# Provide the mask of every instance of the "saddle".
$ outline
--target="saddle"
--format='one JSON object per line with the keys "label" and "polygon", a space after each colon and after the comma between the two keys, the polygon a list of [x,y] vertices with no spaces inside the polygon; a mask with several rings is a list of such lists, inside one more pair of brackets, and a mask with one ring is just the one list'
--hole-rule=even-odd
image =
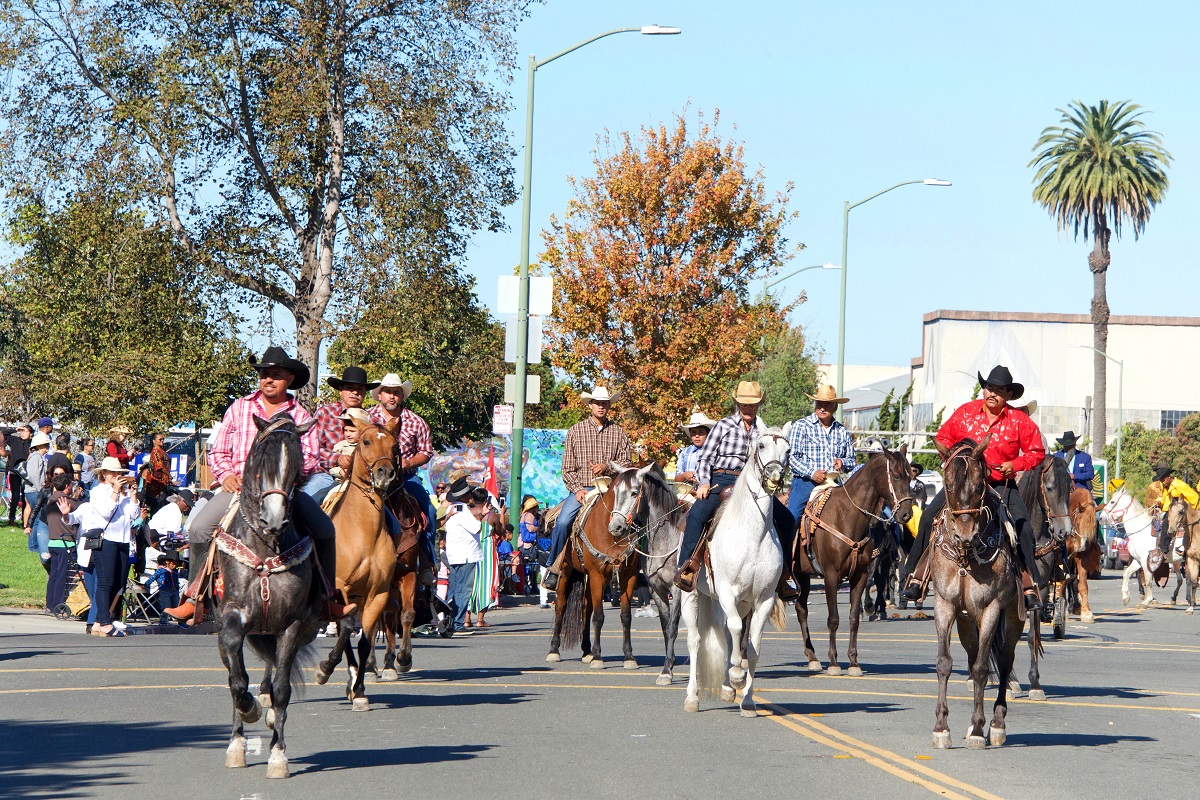
{"label": "saddle", "polygon": [[395,547],[396,556],[401,556],[416,545],[422,533],[428,527],[428,517],[414,498],[401,487],[393,491],[387,498],[387,506],[397,518],[401,527],[401,536],[392,536]]}
{"label": "saddle", "polygon": [[831,495],[831,490],[836,484],[820,484],[810,497],[800,521],[798,533],[793,542],[792,563],[798,565],[801,573],[823,577],[823,573],[812,546],[814,533],[820,522],[821,514]]}

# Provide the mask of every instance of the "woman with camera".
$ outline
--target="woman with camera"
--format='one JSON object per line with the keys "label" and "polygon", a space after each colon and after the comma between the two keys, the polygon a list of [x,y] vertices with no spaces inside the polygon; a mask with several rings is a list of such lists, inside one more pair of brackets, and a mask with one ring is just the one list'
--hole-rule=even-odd
{"label": "woman with camera", "polygon": [[78,525],[83,540],[81,546],[92,551],[95,559],[95,592],[93,603],[96,609],[96,620],[91,632],[95,636],[124,636],[125,632],[112,625],[111,611],[112,599],[123,592],[128,566],[132,524],[141,515],[133,486],[134,480],[115,457],[106,457],[95,471],[100,483],[92,490],[90,500],[72,511],[65,498],[60,498],[58,504],[64,523]]}

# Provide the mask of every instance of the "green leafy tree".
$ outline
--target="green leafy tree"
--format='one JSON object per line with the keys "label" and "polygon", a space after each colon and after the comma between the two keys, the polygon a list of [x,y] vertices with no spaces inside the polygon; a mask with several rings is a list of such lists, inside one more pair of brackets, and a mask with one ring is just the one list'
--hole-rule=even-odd
{"label": "green leafy tree", "polygon": [[585,418],[586,414],[583,404],[567,382],[559,380],[555,375],[547,357],[543,355],[543,360],[539,363],[528,365],[529,374],[537,374],[541,380],[541,397],[539,403],[527,406],[525,416],[526,428],[566,429]]}
{"label": "green leafy tree", "polygon": [[[1162,201],[1169,186],[1166,170],[1172,158],[1162,145],[1160,135],[1143,127],[1141,107],[1128,100],[1112,104],[1105,100],[1094,106],[1075,101],[1066,109],[1060,109],[1062,125],[1045,128],[1033,148],[1036,154],[1028,166],[1035,167],[1033,198],[1056,219],[1059,231],[1071,229],[1075,237],[1091,238],[1094,246],[1087,260],[1093,279],[1091,314],[1094,348],[1107,353],[1109,310],[1106,292],[1106,274],[1111,262],[1109,243],[1114,234],[1119,241],[1123,224],[1131,226],[1135,240],[1143,232],[1153,209]],[[1107,359],[1098,352],[1094,354],[1093,431],[1102,432],[1093,439],[1092,456],[1101,455],[1107,429],[1106,411]]]}
{"label": "green leafy tree", "polygon": [[914,385],[911,381],[908,387],[897,401],[894,397],[894,392],[890,389],[882,402],[876,418],[874,429],[885,432],[890,431],[899,431],[903,422],[902,417],[904,410],[911,408],[911,398]]}
{"label": "green leafy tree", "polygon": [[[1173,462],[1177,449],[1171,432],[1147,428],[1140,422],[1124,424],[1122,434],[1122,473],[1119,477],[1124,478],[1134,496],[1140,499],[1153,478],[1153,465],[1160,461]],[[1108,461],[1111,471],[1116,466],[1116,440],[1103,448],[1103,457]]]}
{"label": "green leafy tree", "polygon": [[[243,293],[286,308],[294,316],[298,358],[317,365],[329,304],[341,295],[380,294],[377,267],[396,252],[428,262],[430,252],[445,260],[461,253],[475,229],[502,227],[501,207],[513,200],[512,155],[503,122],[510,100],[502,84],[512,77],[515,27],[525,14],[526,0],[479,0],[447,3],[380,0],[234,0],[99,0],[90,4],[52,0],[0,0],[0,62],[9,80],[0,108],[7,138],[0,154],[0,187],[9,198],[42,197],[51,213],[64,203],[92,165],[118,159],[148,212],[173,235],[194,268],[214,274]],[[300,392],[304,401],[312,400],[312,385]]]}
{"label": "green leafy tree", "polygon": [[[941,469],[942,464],[940,456],[936,451],[931,453],[913,453],[911,460],[917,463],[924,469],[937,471]],[[928,433],[935,434],[941,427],[945,411],[944,407],[938,410],[936,417],[924,428]],[[916,449],[931,449],[936,450],[933,437],[929,436]]]}
{"label": "green leafy tree", "polygon": [[[761,411],[763,421],[772,426],[781,426],[790,420],[796,420],[812,413],[813,403],[807,395],[815,392],[817,383],[817,358],[807,345],[806,338],[801,326],[790,326],[767,337],[764,357],[758,368],[746,374],[742,379],[760,382],[767,399]],[[732,400],[722,406],[732,412]]]}

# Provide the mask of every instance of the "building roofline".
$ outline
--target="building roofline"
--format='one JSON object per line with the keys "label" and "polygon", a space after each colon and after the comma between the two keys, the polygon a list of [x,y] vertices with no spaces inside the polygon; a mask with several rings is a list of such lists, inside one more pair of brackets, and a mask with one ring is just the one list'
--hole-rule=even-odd
{"label": "building roofline", "polygon": [[[923,323],[927,325],[939,320],[962,321],[987,321],[1076,324],[1091,324],[1091,315],[1081,314],[953,310],[943,310],[939,309],[923,315]],[[1109,325],[1126,325],[1200,327],[1200,317],[1180,317],[1133,315],[1112,315],[1109,320]]]}

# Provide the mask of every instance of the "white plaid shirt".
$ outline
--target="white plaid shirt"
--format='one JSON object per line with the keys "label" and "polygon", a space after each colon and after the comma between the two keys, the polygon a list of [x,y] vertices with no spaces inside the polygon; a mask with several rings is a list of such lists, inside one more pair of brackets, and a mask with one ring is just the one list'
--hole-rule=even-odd
{"label": "white plaid shirt", "polygon": [[751,447],[757,440],[760,434],[758,420],[747,430],[743,424],[740,413],[736,413],[721,420],[712,428],[700,451],[695,455],[698,485],[711,485],[711,474],[713,470],[741,470],[747,461]]}
{"label": "white plaid shirt", "polygon": [[835,419],[828,429],[819,422],[815,413],[796,421],[789,433],[790,458],[789,463],[792,474],[797,477],[811,478],[814,472],[820,470],[828,471],[834,469],[834,460],[841,458],[844,470],[852,469],[857,462],[852,439],[847,429]]}

